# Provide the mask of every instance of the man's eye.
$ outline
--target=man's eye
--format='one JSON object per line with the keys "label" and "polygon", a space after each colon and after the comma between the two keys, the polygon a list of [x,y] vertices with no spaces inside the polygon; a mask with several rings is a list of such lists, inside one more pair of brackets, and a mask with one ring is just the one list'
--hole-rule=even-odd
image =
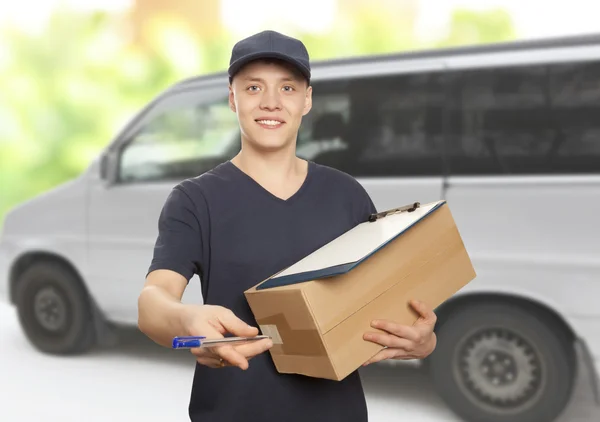
{"label": "man's eye", "polygon": [[284,90],[291,91],[293,91],[293,87],[289,86],[284,86]]}
{"label": "man's eye", "polygon": [[253,90],[258,90],[259,88],[260,87],[253,85],[255,86],[250,86],[248,89],[252,91]]}

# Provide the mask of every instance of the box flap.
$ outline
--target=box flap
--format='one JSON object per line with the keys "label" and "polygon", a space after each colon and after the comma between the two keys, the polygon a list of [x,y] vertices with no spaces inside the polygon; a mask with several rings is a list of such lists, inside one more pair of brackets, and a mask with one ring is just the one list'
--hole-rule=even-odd
{"label": "box flap", "polygon": [[324,279],[347,273],[358,266],[389,243],[404,233],[420,221],[441,207],[446,202],[442,200],[419,207],[410,212],[393,213],[386,216],[387,212],[381,213],[382,217],[375,220],[362,223],[358,225],[286,269],[274,275],[256,286],[256,290],[260,290],[296,284],[318,279]]}

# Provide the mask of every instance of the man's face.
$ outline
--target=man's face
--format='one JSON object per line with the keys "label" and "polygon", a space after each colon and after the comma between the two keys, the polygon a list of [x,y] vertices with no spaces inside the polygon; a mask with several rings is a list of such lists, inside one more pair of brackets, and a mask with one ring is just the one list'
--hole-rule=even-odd
{"label": "man's face", "polygon": [[268,62],[257,61],[249,64],[236,74],[230,87],[229,101],[231,109],[237,113],[243,140],[251,144],[254,148],[273,151],[295,144],[299,127],[303,116],[309,112],[312,104],[312,88],[308,86],[306,80],[287,66],[276,62]]}

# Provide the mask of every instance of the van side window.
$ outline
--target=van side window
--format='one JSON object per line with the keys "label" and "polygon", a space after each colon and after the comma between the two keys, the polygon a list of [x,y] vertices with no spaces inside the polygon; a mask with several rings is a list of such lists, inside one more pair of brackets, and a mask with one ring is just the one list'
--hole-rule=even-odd
{"label": "van side window", "polygon": [[436,73],[410,73],[407,74],[365,79],[358,79],[352,83],[350,90],[353,99],[352,115],[354,142],[360,146],[360,152],[350,171],[358,176],[440,176],[442,172],[443,145],[442,118],[444,99],[444,86],[440,75]]}
{"label": "van side window", "polygon": [[171,180],[175,181],[197,176],[233,156],[239,149],[239,128],[236,115],[229,107],[226,95],[218,101],[206,102],[201,94],[196,92],[187,92],[172,95],[157,105],[153,115],[138,130],[122,152],[120,163],[120,179],[121,183]]}
{"label": "van side window", "polygon": [[[599,84],[598,67],[586,71],[586,65],[538,65],[486,69],[455,72],[449,75],[451,86],[446,128],[447,156],[451,175],[515,175],[598,172],[598,147],[588,140],[598,139],[598,123],[589,117],[600,105],[598,89],[592,85]],[[595,160],[590,154],[596,154]]]}
{"label": "van side window", "polygon": [[452,91],[449,97],[449,111],[447,123],[447,156],[451,174],[477,174],[488,175],[538,172],[544,168],[544,161],[552,142],[552,131],[549,127],[547,82],[546,69],[541,66],[531,67],[499,68],[471,70],[451,75]]}
{"label": "van side window", "polygon": [[302,122],[299,129],[297,143],[297,155],[302,158],[337,168],[343,167],[342,159],[348,147],[347,138],[350,107],[350,99],[345,81],[327,81],[325,82],[312,82],[313,91],[312,98],[312,107],[309,113],[302,118]]}
{"label": "van side window", "polygon": [[552,163],[554,172],[585,173],[591,173],[600,174],[600,108],[600,61],[595,62],[560,64],[555,65],[550,68],[550,91],[552,95],[552,110],[551,115],[553,127],[556,132],[555,144],[553,146],[553,159]]}
{"label": "van side window", "polygon": [[[317,108],[317,113],[312,117],[314,124],[313,138],[329,138],[332,143],[328,145],[329,149],[313,156],[316,162],[337,168],[356,177],[401,176],[438,176],[442,174],[442,114],[444,93],[441,80],[437,74],[408,74],[389,77],[361,78],[314,84],[313,109]],[[326,93],[319,96],[319,92]]]}

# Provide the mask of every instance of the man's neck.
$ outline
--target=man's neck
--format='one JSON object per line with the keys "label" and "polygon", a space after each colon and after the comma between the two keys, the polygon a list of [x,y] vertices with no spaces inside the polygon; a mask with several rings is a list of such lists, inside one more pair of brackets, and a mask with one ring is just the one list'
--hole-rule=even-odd
{"label": "man's neck", "polygon": [[283,150],[267,153],[260,151],[256,151],[251,148],[247,147],[241,150],[231,161],[237,167],[274,195],[283,199],[285,199],[293,195],[302,184],[307,175],[308,169],[308,164],[305,160],[298,158],[295,154],[295,149],[289,150]]}
{"label": "man's neck", "polygon": [[269,152],[257,151],[248,147],[244,147],[231,161],[240,169],[254,178],[262,180],[281,180],[294,179],[306,173],[306,162],[295,155],[295,150],[291,149]]}

